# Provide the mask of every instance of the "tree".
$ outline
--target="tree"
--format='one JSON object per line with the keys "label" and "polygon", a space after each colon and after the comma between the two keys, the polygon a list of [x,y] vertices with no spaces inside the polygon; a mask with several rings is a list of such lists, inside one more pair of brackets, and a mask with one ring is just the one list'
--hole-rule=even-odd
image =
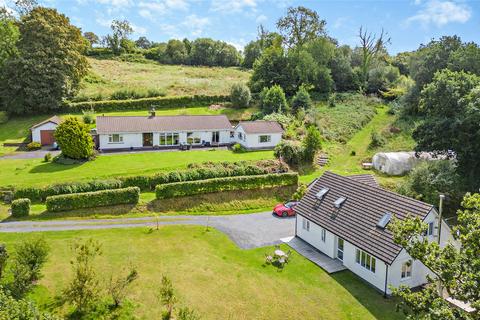
{"label": "tree", "polygon": [[[420,261],[435,274],[436,279],[428,278],[430,283],[426,289],[414,293],[408,288],[403,286],[393,290],[393,294],[401,298],[404,311],[410,314],[410,319],[440,320],[469,319],[480,319],[480,277],[480,244],[478,240],[480,236],[480,193],[472,194],[466,193],[462,203],[462,209],[458,211],[457,225],[453,229],[453,235],[460,245],[456,247],[450,243],[441,248],[437,242],[430,242],[422,236],[427,227],[419,218],[403,220],[393,220],[389,227],[393,233],[395,242],[405,248],[412,258]],[[469,303],[476,310],[469,314],[450,304],[440,295],[437,287],[441,288],[441,292],[446,292],[451,298]]]}
{"label": "tree", "polygon": [[115,278],[111,276],[108,288],[108,291],[111,296],[114,303],[114,307],[118,308],[126,297],[126,291],[129,285],[133,282],[138,278],[138,273],[135,267],[131,267],[131,268],[126,276],[120,276]]}
{"label": "tree", "polygon": [[165,314],[164,314],[162,318],[166,320],[171,319],[173,314],[173,310],[177,300],[171,280],[167,277],[166,276],[162,276],[162,280],[159,295],[160,301],[166,308]]}
{"label": "tree", "polygon": [[28,14],[33,10],[38,7],[38,1],[36,0],[15,0],[14,2],[15,6],[15,10],[19,13],[20,16],[23,16]]}
{"label": "tree", "polygon": [[43,238],[36,238],[32,240],[26,240],[20,243],[15,249],[16,253],[13,258],[11,270],[13,275],[13,281],[10,286],[12,294],[17,298],[21,298],[31,289],[32,285],[42,277],[41,270],[48,258],[49,248],[46,242]]}
{"label": "tree", "polygon": [[325,29],[326,21],[320,19],[317,12],[301,6],[297,7],[292,7],[288,8],[286,16],[281,18],[277,21],[277,26],[284,39],[285,44],[290,48],[300,46],[318,37],[326,34]]}
{"label": "tree", "polygon": [[274,148],[274,156],[278,159],[283,161],[291,166],[296,166],[300,165],[303,161],[304,157],[304,149],[302,146],[302,144],[297,141],[283,140]]}
{"label": "tree", "polygon": [[385,91],[392,87],[396,82],[399,79],[400,75],[398,68],[390,65],[380,64],[379,65],[370,69],[368,73],[368,80],[366,90],[366,92],[371,93],[378,93],[382,91]]}
{"label": "tree", "polygon": [[92,239],[89,239],[84,242],[78,242],[74,244],[73,249],[75,255],[71,263],[74,276],[64,293],[65,299],[73,304],[81,313],[87,310],[91,307],[93,303],[97,301],[99,296],[99,282],[93,264],[96,257],[102,254],[101,245],[96,241]]}
{"label": "tree", "polygon": [[17,26],[12,18],[6,17],[2,17],[4,18],[0,18],[0,72],[4,63],[10,58],[16,56],[18,52],[16,44],[19,39],[20,34]]}
{"label": "tree", "polygon": [[241,83],[237,83],[233,85],[232,86],[230,92],[230,100],[232,103],[234,107],[243,108],[245,108],[249,106],[251,99],[251,94],[249,89],[245,84]]}
{"label": "tree", "polygon": [[266,88],[262,91],[261,96],[261,107],[265,114],[268,114],[274,112],[280,113],[288,111],[288,105],[286,99],[285,94],[282,88],[277,85],[275,85],[270,88]]}
{"label": "tree", "polygon": [[256,41],[250,41],[244,48],[244,58],[242,63],[242,67],[250,69],[253,67],[255,61],[261,56],[262,52],[262,48],[259,40],[254,40]]}
{"label": "tree", "polygon": [[80,160],[84,159],[88,159],[92,157],[94,153],[94,144],[89,128],[86,124],[80,122],[77,118],[69,117],[57,126],[54,134],[57,142],[64,156],[72,159],[76,159]]}
{"label": "tree", "polygon": [[321,137],[320,133],[316,127],[314,126],[310,126],[307,128],[307,132],[305,137],[302,142],[304,150],[304,157],[303,157],[305,161],[306,162],[311,164],[313,161],[315,157],[317,151],[321,150]]}
{"label": "tree", "polygon": [[311,108],[312,106],[312,101],[310,95],[304,85],[302,85],[297,92],[293,98],[291,103],[293,112],[296,113],[301,109],[307,110]]}
{"label": "tree", "polygon": [[85,39],[87,39],[90,45],[91,48],[92,46],[100,43],[100,39],[95,33],[91,32],[85,32],[83,35]]}
{"label": "tree", "polygon": [[452,52],[449,57],[448,68],[454,71],[463,71],[473,73],[480,76],[480,49],[477,44],[473,43],[469,43],[463,46]]}
{"label": "tree", "polygon": [[479,128],[480,118],[480,77],[463,72],[454,72],[446,69],[436,73],[432,82],[426,85],[422,91],[420,109],[426,116],[425,121],[421,123],[413,133],[413,138],[417,141],[416,151],[429,151],[453,157],[452,150],[458,162],[458,172],[462,177],[467,190],[478,190],[480,177],[480,164],[478,160],[480,156],[480,132]]}
{"label": "tree", "polygon": [[2,280],[7,261],[9,256],[6,248],[4,244],[1,244],[0,247],[0,281]]}
{"label": "tree", "polygon": [[361,73],[360,90],[365,91],[367,87],[368,73],[373,62],[383,51],[386,44],[390,43],[390,38],[386,38],[386,34],[384,33],[383,29],[378,37],[374,34],[368,33],[367,29],[363,30],[363,27],[360,27],[359,34],[361,53]]}
{"label": "tree", "polygon": [[184,64],[187,62],[188,58],[188,54],[187,50],[183,41],[173,39],[168,41],[165,53],[170,57],[171,63],[176,64]]}
{"label": "tree", "polygon": [[133,33],[133,29],[130,24],[127,20],[113,20],[111,26],[112,34],[106,36],[105,40],[108,47],[112,50],[114,54],[121,54],[121,46],[122,40],[128,39],[131,34]]}
{"label": "tree", "polygon": [[4,107],[9,112],[15,114],[44,113],[58,111],[64,98],[73,97],[79,90],[81,80],[88,72],[88,63],[83,54],[88,46],[79,29],[71,25],[67,17],[52,9],[37,7],[21,18],[20,29],[21,37],[17,44],[18,55],[7,60],[4,66],[4,71],[0,76],[0,94],[3,98]]}
{"label": "tree", "polygon": [[331,74],[334,85],[336,91],[344,91],[353,90],[358,88],[358,81],[356,78],[351,65],[351,59],[352,51],[349,46],[341,46],[343,47],[336,48],[334,56],[330,62],[328,66],[331,70]]}
{"label": "tree", "polygon": [[146,37],[142,36],[143,37],[139,37],[135,42],[136,46],[142,49],[150,49],[152,46],[152,44]]}
{"label": "tree", "polygon": [[5,320],[53,320],[57,318],[47,313],[41,312],[37,306],[31,301],[24,299],[16,299],[11,296],[0,287],[0,319]]}

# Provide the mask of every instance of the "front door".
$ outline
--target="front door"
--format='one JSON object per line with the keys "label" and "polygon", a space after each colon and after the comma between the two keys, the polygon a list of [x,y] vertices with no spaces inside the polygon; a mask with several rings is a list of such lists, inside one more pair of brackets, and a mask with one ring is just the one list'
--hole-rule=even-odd
{"label": "front door", "polygon": [[220,141],[219,136],[220,134],[217,130],[216,132],[212,132],[212,143],[219,143],[219,139]]}
{"label": "front door", "polygon": [[143,147],[149,147],[153,146],[153,133],[143,133]]}
{"label": "front door", "polygon": [[340,238],[337,238],[337,258],[342,261],[343,261],[344,253],[344,240]]}

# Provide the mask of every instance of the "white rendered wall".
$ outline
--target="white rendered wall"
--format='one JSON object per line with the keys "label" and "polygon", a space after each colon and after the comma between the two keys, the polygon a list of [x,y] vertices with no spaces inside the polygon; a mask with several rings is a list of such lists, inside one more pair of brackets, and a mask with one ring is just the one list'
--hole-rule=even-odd
{"label": "white rendered wall", "polygon": [[32,134],[32,141],[35,142],[41,143],[41,135],[40,131],[45,130],[55,130],[58,125],[52,122],[48,122],[31,130]]}

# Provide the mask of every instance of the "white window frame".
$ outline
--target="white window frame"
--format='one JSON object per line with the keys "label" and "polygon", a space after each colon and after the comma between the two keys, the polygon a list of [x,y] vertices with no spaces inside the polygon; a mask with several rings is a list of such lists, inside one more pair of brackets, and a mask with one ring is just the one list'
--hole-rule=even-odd
{"label": "white window frame", "polygon": [[357,248],[356,251],[356,255],[355,262],[362,267],[374,273],[376,272],[376,258],[366,252],[362,250]]}
{"label": "white window frame", "polygon": [[326,240],[326,229],[322,228],[321,233],[321,238],[322,242],[325,242]]}
{"label": "white window frame", "polygon": [[424,236],[433,236],[434,234],[435,226],[435,222],[430,222],[428,223],[427,224],[427,229],[423,232]]}
{"label": "white window frame", "polygon": [[[161,132],[163,133],[159,133],[159,146],[175,146],[180,144],[180,134],[177,132]],[[167,142],[169,140],[171,140],[172,144],[167,144]],[[177,138],[177,144],[175,144],[175,138]],[[165,143],[162,143],[162,139],[163,141]],[[167,140],[167,136],[168,138],[168,140]]]}
{"label": "white window frame", "polygon": [[310,221],[304,218],[303,217],[302,224],[302,228],[307,231],[310,231]]}
{"label": "white window frame", "polygon": [[[271,142],[271,135],[259,135],[259,143],[267,143]],[[266,141],[262,141],[262,138],[265,138],[266,136]]]}
{"label": "white window frame", "polygon": [[[119,134],[109,134],[108,137],[108,143],[111,144],[122,144],[123,142],[123,135]],[[115,140],[114,137],[117,137],[117,141],[113,141]]]}
{"label": "white window frame", "polygon": [[403,261],[401,268],[401,280],[407,280],[411,278],[412,274],[412,268],[413,262],[412,260],[408,260],[404,262]]}

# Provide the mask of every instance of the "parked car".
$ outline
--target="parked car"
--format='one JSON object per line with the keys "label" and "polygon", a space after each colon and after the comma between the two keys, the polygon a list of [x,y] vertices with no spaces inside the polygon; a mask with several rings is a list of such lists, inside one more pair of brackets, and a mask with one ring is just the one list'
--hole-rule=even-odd
{"label": "parked car", "polygon": [[295,207],[298,203],[298,201],[289,201],[283,204],[278,204],[274,207],[273,212],[275,214],[278,216],[282,217],[293,216],[295,215]]}

